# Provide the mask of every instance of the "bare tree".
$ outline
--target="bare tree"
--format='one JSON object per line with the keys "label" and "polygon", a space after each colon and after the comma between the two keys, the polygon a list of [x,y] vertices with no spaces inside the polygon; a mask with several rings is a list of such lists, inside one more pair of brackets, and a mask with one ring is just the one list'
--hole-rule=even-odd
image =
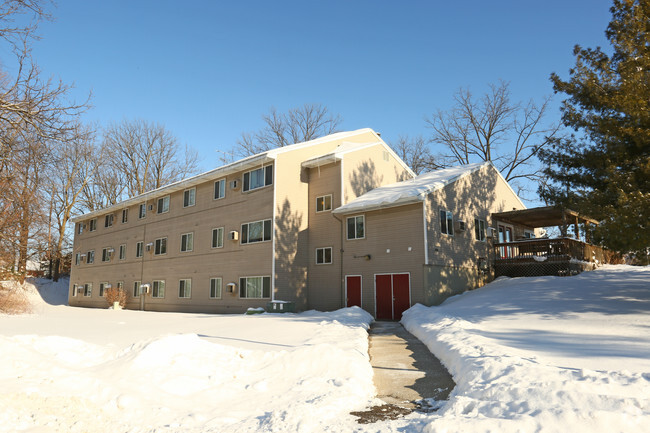
{"label": "bare tree", "polygon": [[306,104],[300,107],[294,108],[285,113],[279,113],[275,108],[271,108],[269,113],[262,116],[265,126],[260,130],[254,133],[243,133],[236,146],[233,150],[233,154],[244,156],[254,155],[271,149],[311,140],[337,132],[338,128],[342,121],[341,115],[334,115],[330,113],[328,108],[320,104]]}
{"label": "bare tree", "polygon": [[125,120],[118,124],[114,124],[105,129],[103,146],[105,153],[106,163],[110,166],[110,170],[102,175],[110,179],[119,179],[124,182],[125,189],[124,194],[129,197],[133,197],[181,179],[195,173],[198,168],[198,158],[197,153],[186,146],[182,147],[175,136],[161,125],[141,120]]}
{"label": "bare tree", "polygon": [[444,151],[440,155],[440,162],[446,164],[467,164],[479,161],[492,161],[508,181],[524,178],[538,181],[541,168],[535,162],[538,151],[547,145],[557,133],[559,124],[543,127],[542,120],[546,112],[550,98],[546,98],[540,106],[531,101],[525,104],[512,102],[510,96],[509,83],[501,81],[498,85],[492,84],[488,93],[478,100],[467,90],[462,88],[454,95],[455,105],[448,111],[439,111],[425,120],[433,132],[430,141],[443,147]]}
{"label": "bare tree", "polygon": [[411,138],[407,135],[400,135],[395,143],[391,143],[391,147],[397,154],[417,175],[440,168],[442,166],[436,163],[436,159],[432,154],[425,138],[420,135]]}

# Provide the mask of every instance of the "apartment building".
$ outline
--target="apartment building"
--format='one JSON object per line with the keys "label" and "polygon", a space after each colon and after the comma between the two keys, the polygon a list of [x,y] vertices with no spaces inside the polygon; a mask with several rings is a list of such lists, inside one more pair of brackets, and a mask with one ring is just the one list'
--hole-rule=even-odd
{"label": "apartment building", "polygon": [[[258,154],[74,219],[76,225],[69,301],[72,306],[107,308],[104,292],[108,287],[121,286],[129,292],[127,308],[161,311],[240,313],[251,307],[265,307],[270,300],[294,302],[297,310],[332,310],[347,306],[359,305],[377,318],[399,320],[403,311],[416,303],[434,305],[452,295],[482,285],[493,277],[493,213],[526,208],[492,163],[473,164],[434,171],[417,177],[372,129],[363,129],[334,135]],[[523,232],[531,227],[511,227],[512,232]]]}
{"label": "apartment building", "polygon": [[74,306],[106,308],[104,293],[108,287],[123,287],[129,294],[126,308],[162,311],[209,312],[219,313],[241,312],[250,307],[264,307],[271,300],[293,301],[299,310],[310,308],[338,308],[340,304],[340,277],[341,223],[330,211],[374,188],[413,177],[413,173],[373,130],[364,129],[340,133],[258,154],[138,196],[109,207],[74,218],[75,232],[69,303]]}

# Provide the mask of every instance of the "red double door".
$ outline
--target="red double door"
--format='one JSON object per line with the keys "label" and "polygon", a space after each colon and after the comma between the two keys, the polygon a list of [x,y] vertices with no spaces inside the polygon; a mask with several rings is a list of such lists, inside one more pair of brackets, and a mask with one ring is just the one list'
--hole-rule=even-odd
{"label": "red double door", "polygon": [[381,274],[375,275],[376,313],[376,320],[400,320],[404,311],[410,308],[410,277],[407,272],[402,274]]}

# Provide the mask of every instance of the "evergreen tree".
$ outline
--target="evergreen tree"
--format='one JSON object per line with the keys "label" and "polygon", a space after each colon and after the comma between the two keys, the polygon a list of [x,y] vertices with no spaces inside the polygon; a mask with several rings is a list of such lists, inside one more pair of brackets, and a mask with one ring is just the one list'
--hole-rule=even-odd
{"label": "evergreen tree", "polygon": [[570,71],[570,78],[566,81],[555,74],[550,75],[555,91],[568,95],[562,106],[562,118],[564,125],[573,129],[573,133],[563,138],[555,139],[552,146],[541,152],[540,157],[547,167],[545,171],[551,183],[539,190],[547,201],[570,208],[596,218],[603,222],[594,232],[594,238],[606,247],[621,252],[639,252],[645,256],[650,246],[650,0],[613,0],[612,19],[605,33],[612,46],[611,56],[599,48],[593,49],[575,46],[576,65]]}

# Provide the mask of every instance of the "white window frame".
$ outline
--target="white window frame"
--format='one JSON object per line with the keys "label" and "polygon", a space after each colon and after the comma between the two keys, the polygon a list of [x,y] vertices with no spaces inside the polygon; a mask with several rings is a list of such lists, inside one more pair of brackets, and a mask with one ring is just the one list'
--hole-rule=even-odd
{"label": "white window frame", "polygon": [[[272,237],[272,221],[273,220],[269,219],[248,222],[241,225],[241,244],[244,245],[267,242],[271,241]],[[262,239],[260,240],[251,241],[249,235],[250,229],[250,225],[262,223]],[[266,236],[267,232],[266,228],[268,222],[269,228],[269,233],[268,240]]]}
{"label": "white window frame", "polygon": [[226,179],[224,178],[218,180],[214,182],[213,199],[214,200],[219,200],[225,198],[226,194]]}
{"label": "white window frame", "polygon": [[77,266],[81,264],[81,253],[77,252],[76,254],[75,252],[75,265]]}
{"label": "white window frame", "polygon": [[123,290],[124,288],[124,282],[122,281],[118,281],[116,284],[116,288],[119,290]]}
{"label": "white window frame", "polygon": [[105,215],[105,228],[108,228],[113,226],[114,220],[114,214],[110,213],[112,214],[109,214]]}
{"label": "white window frame", "polygon": [[[326,195],[320,196],[316,198],[316,213],[320,213],[327,212],[331,211],[332,207],[332,194],[328,194]],[[320,201],[322,198],[322,209],[319,210],[319,207]],[[327,202],[329,198],[329,208]]]}
{"label": "white window frame", "polygon": [[[439,217],[440,227],[441,233],[450,236],[454,236],[454,230],[453,213],[445,209],[439,209]],[[443,226],[443,211],[445,214],[445,222]]]}
{"label": "white window frame", "polygon": [[[365,239],[365,215],[355,215],[346,218],[346,240],[356,240]],[[363,236],[358,236],[357,223],[358,218],[362,218]],[[350,231],[350,226],[349,221],[354,218],[354,232],[351,238]]]}
{"label": "white window frame", "polygon": [[135,281],[134,280],[132,289],[133,287],[132,293],[134,298],[136,298],[140,296],[141,294],[141,290],[140,285],[141,287],[141,281]]}
{"label": "white window frame", "polygon": [[146,218],[147,211],[146,202],[139,205],[138,219],[142,219]]}
{"label": "white window frame", "polygon": [[193,188],[187,189],[183,191],[183,208],[186,208],[195,206],[196,202],[196,189],[195,187]]}
{"label": "white window frame", "polygon": [[[259,168],[245,172],[243,176],[243,180],[242,191],[245,192],[257,190],[273,184],[273,165],[269,164]],[[252,174],[260,171],[263,180],[261,185],[251,187],[251,180]]]}
{"label": "white window frame", "polygon": [[109,262],[111,259],[111,254],[109,251],[111,247],[106,247],[102,249],[102,256],[101,261],[104,262]]}
{"label": "white window frame", "polygon": [[152,283],[152,298],[163,299],[165,296],[165,280],[153,280]]}
{"label": "white window frame", "polygon": [[[167,237],[163,237],[155,239],[154,244],[154,255],[158,256],[159,255],[166,255],[167,253]],[[164,245],[164,253],[162,250]]]}
{"label": "white window frame", "polygon": [[485,220],[480,218],[474,218],[474,229],[475,241],[486,242],[487,236],[487,224]]}
{"label": "white window frame", "polygon": [[[222,298],[223,288],[223,281],[222,277],[214,277],[210,278],[210,287],[209,298],[212,299],[220,299]],[[213,296],[213,293],[216,292],[216,288],[214,287],[213,282],[217,282],[218,280],[218,296]]]}
{"label": "white window frame", "polygon": [[[316,248],[316,255],[315,259],[316,265],[327,265],[332,264],[333,257],[332,256],[333,252],[333,248],[331,247],[322,247],[320,248]],[[329,250],[329,261],[326,261],[326,251]],[[319,252],[321,252],[322,258],[322,259],[319,263]]]}
{"label": "white window frame", "polygon": [[96,218],[89,220],[89,231],[91,232],[96,231],[97,227],[97,220]]}
{"label": "white window frame", "polygon": [[77,229],[77,234],[80,235],[83,233],[83,225],[84,227],[83,223],[79,223]]}
{"label": "white window frame", "polygon": [[142,258],[144,255],[144,242],[142,241],[138,241],[136,244],[136,258]]}
{"label": "white window frame", "polygon": [[129,209],[127,208],[126,208],[122,210],[122,216],[121,221],[123,224],[128,222],[128,213]]}
{"label": "white window frame", "polygon": [[126,258],[126,249],[127,245],[125,244],[121,244],[119,247],[119,252],[118,256],[119,260],[125,260]]}
{"label": "white window frame", "polygon": [[[271,299],[271,276],[247,276],[245,277],[240,277],[240,281],[239,296],[240,299]],[[261,284],[260,291],[261,296],[248,296],[248,279],[260,279]],[[263,296],[265,295],[265,281],[269,281],[268,282],[267,286],[268,290],[267,296]]]}
{"label": "white window frame", "polygon": [[107,282],[100,282],[99,285],[99,296],[101,297],[105,297],[106,293],[105,292],[107,287],[106,286],[110,284]]}
{"label": "white window frame", "polygon": [[161,214],[168,213],[170,208],[170,194],[165,196],[157,199],[157,214]]}
{"label": "white window frame", "polygon": [[[212,231],[211,248],[215,249],[218,248],[223,248],[224,244],[224,227],[213,228]],[[216,247],[215,244],[215,231],[220,232],[220,244],[218,241]]]}
{"label": "white window frame", "polygon": [[86,259],[86,263],[89,264],[93,264],[94,262],[94,250],[90,250],[87,252]]}
{"label": "white window frame", "polygon": [[193,232],[191,232],[187,233],[181,234],[180,250],[180,252],[192,252],[193,250]]}
{"label": "white window frame", "polygon": [[72,289],[72,297],[74,297],[78,296],[79,290],[79,286],[77,284],[73,284]]}
{"label": "white window frame", "polygon": [[179,282],[179,290],[178,295],[179,299],[191,299],[191,287],[192,283],[191,278],[187,279],[180,279]]}
{"label": "white window frame", "polygon": [[92,283],[85,283],[84,286],[84,297],[91,297],[92,295]]}

